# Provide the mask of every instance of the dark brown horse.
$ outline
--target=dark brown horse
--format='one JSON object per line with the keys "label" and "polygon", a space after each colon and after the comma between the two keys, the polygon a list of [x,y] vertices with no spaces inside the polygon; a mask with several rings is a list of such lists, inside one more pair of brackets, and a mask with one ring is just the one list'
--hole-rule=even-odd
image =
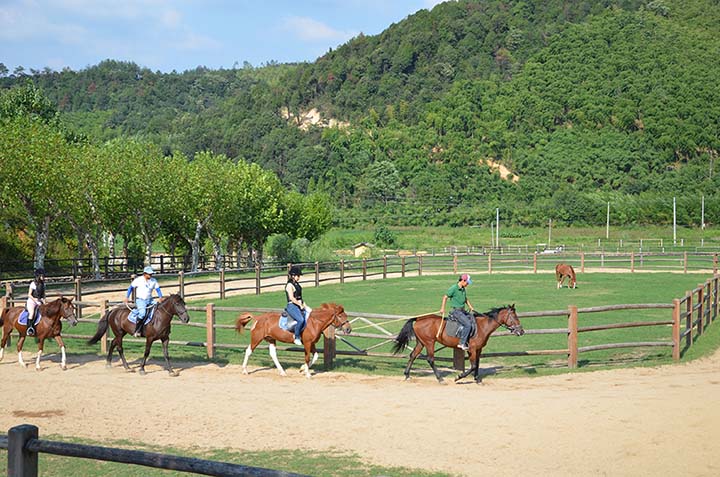
{"label": "dark brown horse", "polygon": [[[424,347],[427,351],[427,360],[439,382],[444,382],[434,363],[435,345],[436,340],[447,347],[457,347],[460,338],[448,336],[444,329],[445,323],[438,314],[428,314],[408,320],[398,335],[392,352],[396,354],[401,353],[414,336],[417,343],[412,351],[407,365],[404,372],[406,380],[410,378],[410,371],[413,363]],[[493,309],[484,314],[475,313],[477,332],[475,336],[470,339],[468,355],[471,366],[468,370],[460,374],[455,380],[455,382],[473,373],[476,382],[480,382],[479,369],[479,357],[490,336],[498,327],[503,326],[516,335],[521,336],[524,332],[513,305]]]}
{"label": "dark brown horse", "polygon": [[[256,347],[264,340],[269,343],[269,353],[280,374],[286,377],[286,372],[278,361],[275,341],[293,343],[294,334],[279,327],[280,312],[270,312],[254,317],[249,314],[241,314],[236,321],[236,329],[238,333],[242,332],[246,324],[252,319],[256,319],[251,328],[251,341],[245,352],[243,364],[243,373],[248,374],[247,367],[248,359]],[[343,307],[333,303],[324,303],[320,307],[313,309],[301,336],[305,352],[305,364],[300,368],[300,372],[305,372],[307,378],[311,377],[309,368],[316,362],[318,355],[315,346],[323,331],[331,325],[341,329],[346,334],[351,333],[351,326]]]}
{"label": "dark brown horse", "polygon": [[[171,328],[171,320],[173,316],[178,316],[183,323],[189,323],[189,316],[183,299],[178,294],[173,294],[159,302],[153,316],[152,321],[145,325],[143,329],[146,340],[145,351],[140,367],[139,374],[145,375],[145,365],[153,342],[161,339],[167,372],[172,376],[178,376],[171,366],[168,353],[168,345]],[[96,334],[89,340],[87,344],[96,344],[107,331],[109,325],[114,335],[107,354],[106,367],[111,367],[112,354],[116,346],[125,370],[130,371],[122,346],[123,338],[126,334],[133,334],[136,325],[127,318],[131,310],[126,306],[122,305],[109,310],[99,321]]]}
{"label": "dark brown horse", "polygon": [[574,270],[572,266],[568,264],[560,263],[555,268],[556,273],[557,287],[558,289],[562,288],[563,281],[568,278],[568,288],[576,288],[576,275]]}
{"label": "dark brown horse", "polygon": [[[60,297],[39,307],[40,320],[35,327],[35,336],[38,341],[38,350],[35,368],[40,371],[40,361],[46,339],[54,338],[61,350],[61,368],[66,370],[66,354],[64,342],[61,336],[62,324],[60,320],[64,318],[68,320],[72,326],[76,326],[75,308],[72,302],[73,298]],[[0,346],[0,361],[3,357],[5,346],[9,345],[11,333],[14,327],[20,335],[17,343],[18,361],[21,365],[26,366],[22,358],[22,350],[27,334],[27,325],[21,325],[18,320],[25,307],[12,307],[5,310],[0,310],[0,323],[3,327],[3,334]]]}

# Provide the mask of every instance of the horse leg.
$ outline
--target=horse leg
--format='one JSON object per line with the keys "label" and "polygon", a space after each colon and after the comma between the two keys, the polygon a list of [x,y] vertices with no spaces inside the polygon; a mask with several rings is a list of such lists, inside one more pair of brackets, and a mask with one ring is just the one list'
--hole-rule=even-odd
{"label": "horse leg", "polygon": [[476,362],[475,357],[477,356],[472,354],[476,352],[472,348],[469,352],[469,356],[471,365],[470,368],[459,375],[455,378],[455,382],[456,382],[466,377],[472,373],[475,373],[477,369],[476,366]]}
{"label": "horse leg", "polygon": [[475,371],[474,374],[475,382],[479,384],[482,380],[482,378],[479,374],[479,365],[480,353],[481,349],[478,349],[475,356],[471,358],[472,365]]}
{"label": "horse leg", "polygon": [[308,343],[304,343],[304,352],[305,360],[304,364],[300,368],[300,372],[305,372],[306,378],[311,378],[310,370],[309,372],[310,367],[311,349],[313,345]]}
{"label": "horse leg", "polygon": [[131,370],[127,362],[124,354],[124,350],[122,344],[122,336],[119,336],[114,339],[117,340],[117,349],[122,361],[122,363],[126,371],[134,372],[135,371]]}
{"label": "horse leg", "polygon": [[24,342],[26,338],[25,334],[21,334],[18,340],[17,348],[18,354],[18,361],[21,366],[26,367],[27,365],[23,360],[22,355],[22,351]]}
{"label": "horse leg", "polygon": [[10,333],[8,331],[4,325],[3,327],[3,332],[2,339],[0,343],[0,361],[2,361],[4,355],[4,351],[7,344]]}
{"label": "horse leg", "polygon": [[170,363],[168,351],[169,338],[166,338],[162,340],[163,353],[166,363],[167,367],[166,368],[170,375],[174,377],[178,376],[178,373],[173,370],[171,365]]}
{"label": "horse leg", "polygon": [[276,346],[274,341],[269,343],[269,353],[281,376],[286,376],[286,372],[285,371],[279,362],[277,356]]}
{"label": "horse leg", "polygon": [[428,345],[424,345],[427,351],[427,360],[433,371],[439,383],[443,384],[444,381],[438,370],[435,365],[434,361],[434,341]]}
{"label": "horse leg", "polygon": [[256,338],[251,335],[251,339],[249,344],[245,351],[242,370],[242,373],[246,375],[249,374],[247,369],[247,365],[249,358],[252,354],[254,350],[260,343],[261,339]]}
{"label": "horse leg", "polygon": [[55,337],[56,342],[60,348],[61,352],[61,367],[62,371],[67,369],[66,362],[66,349],[63,341],[61,335],[60,337],[59,335]]}
{"label": "horse leg", "polygon": [[117,345],[117,342],[118,338],[114,337],[110,344],[108,352],[106,359],[106,368],[111,368],[111,364],[112,356],[114,350]]}
{"label": "horse leg", "polygon": [[410,380],[410,371],[414,361],[420,353],[424,346],[419,340],[410,355],[409,360],[404,371],[405,380]]}
{"label": "horse leg", "polygon": [[144,368],[145,368],[146,361],[150,353],[150,350],[152,345],[152,341],[148,338],[147,340],[146,338],[146,345],[144,354],[141,363],[139,373],[141,375],[145,375],[146,373]]}
{"label": "horse leg", "polygon": [[40,361],[44,348],[44,343],[45,339],[41,338],[38,342],[38,351],[36,357],[35,369],[40,372]]}

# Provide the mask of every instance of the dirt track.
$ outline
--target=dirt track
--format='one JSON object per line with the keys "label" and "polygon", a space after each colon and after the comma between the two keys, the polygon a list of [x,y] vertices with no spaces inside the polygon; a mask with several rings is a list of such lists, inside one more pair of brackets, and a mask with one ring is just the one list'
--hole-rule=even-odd
{"label": "dirt track", "polygon": [[[277,449],[301,447],[311,450],[348,450],[376,464],[432,469],[466,475],[665,475],[720,476],[720,351],[709,358],[675,366],[604,371],[535,378],[504,379],[489,375],[483,385],[461,384],[438,385],[431,376],[418,376],[406,383],[399,377],[376,377],[320,371],[309,380],[294,372],[281,379],[274,369],[262,368],[245,377],[239,367],[177,363],[181,376],[172,379],[160,367],[156,356],[145,377],[123,371],[119,364],[109,371],[98,358],[75,363],[71,355],[67,372],[59,369],[59,355],[46,356],[41,373],[30,367],[22,370],[11,351],[0,365],[0,398],[7,404],[0,418],[0,430],[22,423],[38,424],[41,435],[56,434],[97,439],[127,439],[146,443],[190,448]],[[34,413],[28,415],[25,400],[40,385]],[[300,395],[305,401],[304,410],[298,418],[289,414]],[[136,404],[144,400],[147,404],[138,413]]]}

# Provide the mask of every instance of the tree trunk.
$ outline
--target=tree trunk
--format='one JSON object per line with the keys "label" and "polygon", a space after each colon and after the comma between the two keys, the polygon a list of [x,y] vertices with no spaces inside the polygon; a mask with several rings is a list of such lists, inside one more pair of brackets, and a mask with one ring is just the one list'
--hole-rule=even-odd
{"label": "tree trunk", "polygon": [[89,234],[86,234],[86,244],[91,254],[93,271],[95,279],[97,280],[101,279],[100,267],[99,256],[99,248],[97,242],[92,239]]}
{"label": "tree trunk", "polygon": [[44,262],[46,257],[49,237],[49,231],[51,220],[51,216],[44,216],[37,226],[35,237],[35,257],[34,264],[35,268],[44,268]]}
{"label": "tree trunk", "polygon": [[129,249],[128,238],[125,236],[123,236],[123,268],[122,266],[123,271],[128,271],[129,267],[128,268],[129,262]]}
{"label": "tree trunk", "polygon": [[220,270],[221,266],[222,258],[222,254],[221,241],[220,237],[216,234],[208,227],[208,234],[213,244],[213,250],[215,266],[215,270]]}
{"label": "tree trunk", "polygon": [[108,250],[110,257],[110,258],[114,260],[116,256],[116,249],[115,236],[112,232],[108,232]]}

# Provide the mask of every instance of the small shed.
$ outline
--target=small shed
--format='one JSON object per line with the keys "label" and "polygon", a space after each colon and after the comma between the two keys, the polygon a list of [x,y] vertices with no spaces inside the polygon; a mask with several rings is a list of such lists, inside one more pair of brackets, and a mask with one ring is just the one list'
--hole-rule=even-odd
{"label": "small shed", "polygon": [[370,249],[374,246],[372,244],[365,242],[361,242],[352,246],[352,248],[354,257],[360,257],[364,256],[369,253]]}

